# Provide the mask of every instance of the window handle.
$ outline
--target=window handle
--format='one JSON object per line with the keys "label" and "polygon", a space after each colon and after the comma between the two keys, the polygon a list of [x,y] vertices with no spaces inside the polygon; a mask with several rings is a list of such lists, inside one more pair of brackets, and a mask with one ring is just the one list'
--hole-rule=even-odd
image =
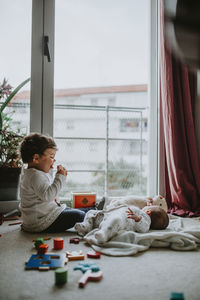
{"label": "window handle", "polygon": [[49,36],[44,36],[44,56],[48,56],[47,57],[48,62],[51,62],[51,60],[49,48]]}

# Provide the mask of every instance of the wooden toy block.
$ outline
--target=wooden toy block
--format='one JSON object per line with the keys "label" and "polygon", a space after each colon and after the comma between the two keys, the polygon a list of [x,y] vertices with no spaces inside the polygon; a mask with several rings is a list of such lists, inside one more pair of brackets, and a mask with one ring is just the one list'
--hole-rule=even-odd
{"label": "wooden toy block", "polygon": [[37,253],[40,254],[45,254],[47,251],[49,247],[47,244],[41,244],[38,249]]}
{"label": "wooden toy block", "polygon": [[55,271],[55,284],[57,285],[61,285],[66,283],[68,278],[68,273],[67,269],[63,268],[57,268]]}
{"label": "wooden toy block", "polygon": [[96,193],[90,192],[72,192],[72,207],[76,208],[85,207],[95,206],[96,202]]}
{"label": "wooden toy block", "polygon": [[80,240],[78,237],[73,237],[75,238],[70,238],[70,243],[79,244]]}
{"label": "wooden toy block", "polygon": [[59,250],[63,249],[64,243],[64,239],[62,238],[55,238],[53,239],[54,245],[54,250]]}
{"label": "wooden toy block", "polygon": [[87,257],[90,258],[94,258],[99,259],[101,257],[101,253],[100,252],[90,251],[88,252],[87,253]]}
{"label": "wooden toy block", "polygon": [[20,213],[18,209],[15,209],[5,214],[2,214],[1,212],[0,217],[0,225],[2,225],[4,221],[11,220],[15,220],[19,219]]}
{"label": "wooden toy block", "polygon": [[182,293],[178,293],[172,292],[170,296],[170,300],[184,300],[184,294]]}
{"label": "wooden toy block", "polygon": [[[42,237],[44,241],[49,240],[52,238],[50,237]],[[35,240],[31,240],[34,242],[38,239],[33,239]]]}
{"label": "wooden toy block", "polygon": [[78,265],[74,267],[74,270],[80,270],[83,272],[81,273],[85,273],[87,270],[91,270],[92,272],[96,272],[100,271],[100,268],[95,264],[97,263],[79,263]]}
{"label": "wooden toy block", "polygon": [[20,220],[19,222],[10,223],[7,225],[11,226],[16,225],[21,225],[22,223]]}
{"label": "wooden toy block", "polygon": [[76,251],[68,252],[67,250],[66,255],[69,261],[74,260],[84,260],[85,257],[82,251],[80,250],[81,251]]}
{"label": "wooden toy block", "polygon": [[40,237],[41,238],[38,238],[36,239],[34,244],[36,249],[38,250],[39,246],[43,244],[45,244],[44,239]]}
{"label": "wooden toy block", "polygon": [[26,263],[25,268],[26,270],[37,269],[42,271],[43,270],[55,269],[57,268],[64,267],[64,266],[68,261],[64,254],[42,254],[44,255],[38,254],[33,254],[30,258],[28,262]]}
{"label": "wooden toy block", "polygon": [[82,276],[78,282],[80,288],[81,287],[83,288],[89,280],[90,281],[99,281],[101,280],[103,276],[103,272],[102,271],[94,272],[90,271],[92,270],[87,270],[83,276]]}

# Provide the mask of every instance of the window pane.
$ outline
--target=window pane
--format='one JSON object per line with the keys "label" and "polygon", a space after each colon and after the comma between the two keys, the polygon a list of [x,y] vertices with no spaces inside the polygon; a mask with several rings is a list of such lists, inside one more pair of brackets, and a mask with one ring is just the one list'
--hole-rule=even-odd
{"label": "window pane", "polygon": [[57,162],[65,165],[68,170],[70,180],[67,185],[68,189],[61,195],[67,198],[72,190],[87,190],[96,191],[99,197],[105,193],[109,195],[146,194],[147,190],[147,171],[148,123],[147,102],[148,79],[149,35],[148,27],[149,17],[149,0],[143,0],[108,0],[60,0],[56,2],[55,39],[55,71],[54,114],[54,135],[60,149],[57,155]]}
{"label": "window pane", "polygon": [[[0,82],[2,83],[5,77],[13,88],[13,89],[26,79],[30,77],[31,63],[31,20],[32,0],[1,0],[0,19],[0,34],[1,38],[0,57]],[[12,120],[12,129],[21,128],[25,133],[29,131],[29,123],[30,119],[29,115],[30,101],[30,84],[28,83],[21,89],[12,101],[11,104],[4,112],[8,113]]]}

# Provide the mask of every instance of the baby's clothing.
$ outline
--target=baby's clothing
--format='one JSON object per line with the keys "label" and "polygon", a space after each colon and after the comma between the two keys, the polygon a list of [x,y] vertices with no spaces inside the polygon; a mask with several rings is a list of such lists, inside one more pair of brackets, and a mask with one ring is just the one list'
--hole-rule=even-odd
{"label": "baby's clothing", "polygon": [[34,168],[24,169],[21,174],[20,193],[21,200],[20,207],[21,212],[23,221],[22,228],[27,231],[34,232],[40,232],[46,229],[52,224],[65,208],[67,205],[63,204],[59,207],[55,201],[55,199],[64,184],[66,180],[65,176],[57,173],[54,178],[48,173],[38,170]]}
{"label": "baby's clothing", "polygon": [[103,243],[107,241],[117,234],[121,230],[134,231],[142,233],[148,232],[151,224],[151,219],[149,215],[142,210],[135,206],[129,206],[134,212],[137,216],[141,216],[141,219],[138,223],[134,220],[127,217],[127,212],[128,206],[121,206],[109,210],[97,211],[92,210],[87,213],[83,222],[75,224],[75,228],[79,234],[83,236],[94,228],[98,228],[95,233],[95,237],[99,243]]}

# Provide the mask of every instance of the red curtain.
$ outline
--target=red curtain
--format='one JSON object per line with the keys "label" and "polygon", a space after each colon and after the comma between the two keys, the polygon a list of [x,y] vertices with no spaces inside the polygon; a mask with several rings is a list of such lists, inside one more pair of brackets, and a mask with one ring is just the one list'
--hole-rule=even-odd
{"label": "red curtain", "polygon": [[165,176],[166,190],[166,199],[168,204],[169,212],[181,216],[200,216],[200,172],[194,126],[194,104],[196,92],[196,76],[183,65],[172,54],[169,48],[166,47],[164,36],[164,19],[162,6],[161,2],[161,35],[160,39],[161,43],[160,54],[161,52],[160,63],[160,76],[161,98],[161,115],[163,119],[163,130],[165,146],[166,162]]}

